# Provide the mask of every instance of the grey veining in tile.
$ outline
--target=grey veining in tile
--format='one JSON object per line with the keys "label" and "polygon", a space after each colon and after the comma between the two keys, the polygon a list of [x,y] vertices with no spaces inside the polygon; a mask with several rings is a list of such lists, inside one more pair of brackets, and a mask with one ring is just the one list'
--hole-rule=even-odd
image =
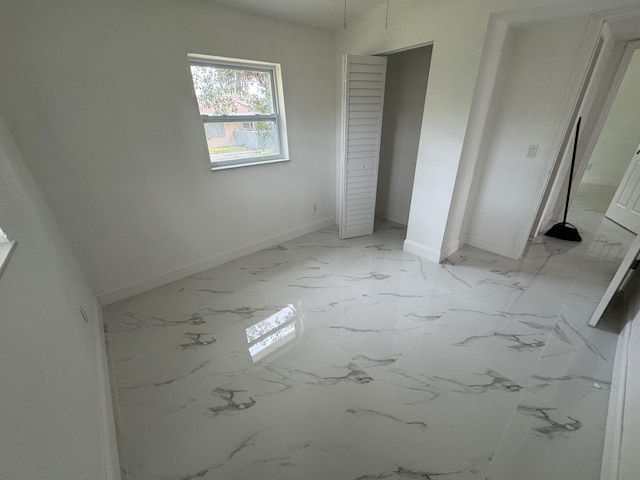
{"label": "grey veining in tile", "polygon": [[619,311],[612,307],[598,329],[587,327],[587,320],[633,237],[602,217],[603,207],[591,202],[605,196],[601,189],[584,186],[578,191],[572,215],[585,240],[580,245],[545,237],[530,238],[524,257],[517,261],[465,246],[440,265],[402,251],[406,228],[380,221],[373,236],[339,240],[336,228],[326,228],[112,305],[104,310],[111,373],[119,417],[118,436],[125,480],[327,480],[501,480],[598,479]]}

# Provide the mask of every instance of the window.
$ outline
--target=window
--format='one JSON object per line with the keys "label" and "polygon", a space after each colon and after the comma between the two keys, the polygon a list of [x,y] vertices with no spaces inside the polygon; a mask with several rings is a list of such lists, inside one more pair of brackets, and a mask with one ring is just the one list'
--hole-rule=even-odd
{"label": "window", "polygon": [[1,275],[12,252],[16,244],[16,241],[10,241],[4,232],[0,228],[0,275]]}
{"label": "window", "polygon": [[189,58],[191,74],[199,111],[203,124],[212,170],[283,161],[287,160],[286,132],[282,96],[279,79],[279,65],[273,64],[191,54]]}

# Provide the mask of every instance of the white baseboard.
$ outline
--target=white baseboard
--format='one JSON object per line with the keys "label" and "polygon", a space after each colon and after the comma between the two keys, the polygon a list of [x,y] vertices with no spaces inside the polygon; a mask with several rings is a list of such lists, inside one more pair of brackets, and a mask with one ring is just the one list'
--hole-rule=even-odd
{"label": "white baseboard", "polygon": [[442,250],[440,256],[440,261],[444,260],[459,250],[464,243],[461,239],[457,239]]}
{"label": "white baseboard", "polygon": [[145,279],[127,284],[113,290],[97,294],[98,300],[102,306],[116,302],[161,286],[169,283],[206,270],[264,249],[335,224],[335,217],[331,216],[318,221],[254,243],[229,251],[214,256],[206,259],[163,272]]}
{"label": "white baseboard", "polygon": [[441,256],[441,252],[431,248],[419,243],[406,239],[403,245],[403,249],[406,251],[434,262],[439,263]]}
{"label": "white baseboard", "polygon": [[541,234],[545,233],[552,223],[553,224],[557,223],[558,222],[553,222],[553,217],[551,213],[544,218],[540,222],[537,230],[532,232],[533,236],[538,236]]}
{"label": "white baseboard", "polygon": [[501,244],[496,242],[471,235],[469,235],[466,243],[471,246],[493,253],[509,258],[519,258],[513,256],[513,245],[509,245]]}

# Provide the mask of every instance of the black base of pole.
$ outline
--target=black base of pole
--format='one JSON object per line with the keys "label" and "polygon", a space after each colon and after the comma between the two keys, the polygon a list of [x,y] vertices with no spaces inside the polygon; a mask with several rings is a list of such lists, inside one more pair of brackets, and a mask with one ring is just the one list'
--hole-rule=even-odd
{"label": "black base of pole", "polygon": [[558,223],[551,227],[544,235],[568,241],[580,242],[582,239],[576,227],[568,223],[564,222],[562,223]]}

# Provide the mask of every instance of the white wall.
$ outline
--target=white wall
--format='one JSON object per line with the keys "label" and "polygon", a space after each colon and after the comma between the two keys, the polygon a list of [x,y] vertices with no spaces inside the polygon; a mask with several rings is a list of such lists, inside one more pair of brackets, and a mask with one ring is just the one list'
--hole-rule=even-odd
{"label": "white wall", "polygon": [[430,64],[432,47],[426,46],[393,54],[388,56],[383,122],[382,127],[376,208],[376,216],[405,225],[408,223],[412,189],[414,180],[421,125]]}
{"label": "white wall", "polygon": [[[528,224],[536,214],[538,205],[534,200],[540,198],[555,157],[560,120],[569,98],[568,91],[575,65],[588,24],[588,16],[581,16],[518,28],[511,33],[507,52],[503,57],[499,82],[502,87],[495,95],[491,113],[493,127],[485,139],[487,146],[483,158],[479,158],[479,182],[468,232],[468,243],[507,256],[520,258],[520,236],[529,232]],[[528,145],[539,145],[536,158],[526,158]]]}
{"label": "white wall", "polygon": [[[433,51],[425,109],[423,119],[407,237],[405,248],[424,257],[439,260],[451,253],[464,241],[463,229],[466,206],[470,201],[471,182],[467,174],[475,169],[475,150],[468,154],[474,158],[464,159],[464,171],[459,171],[474,95],[474,89],[489,20],[492,13],[501,13],[508,22],[524,22],[559,16],[568,16],[612,8],[631,3],[626,1],[579,0],[496,0],[479,2],[472,0],[408,0],[403,2],[391,2],[389,6],[389,27],[385,30],[385,5],[381,6],[368,15],[349,24],[348,28],[338,33],[337,53],[374,54],[389,52],[417,45],[433,42]],[[576,57],[565,57],[565,61],[571,63]],[[471,125],[473,132],[483,128]]]}
{"label": "white wall", "polygon": [[[251,250],[335,221],[335,73],[333,36],[326,32],[250,15],[201,0],[108,0],[27,1],[4,5],[0,21],[0,86],[0,106],[55,216],[68,237],[94,291],[106,302],[202,269]],[[205,143],[191,84],[186,53],[191,52],[281,63],[288,128],[290,162],[215,172],[209,171]]]}
{"label": "white wall", "polygon": [[618,186],[640,142],[640,78],[640,51],[636,50],[632,58],[611,108],[592,154],[590,161],[591,168],[587,170],[582,178],[581,182],[613,186]]}
{"label": "white wall", "polygon": [[[49,479],[117,479],[119,475],[100,312],[97,302],[80,272],[75,259],[62,237],[2,118],[0,118],[0,223],[6,234],[18,244],[0,279],[0,444],[0,478],[16,480]],[[87,323],[80,314],[80,306],[89,314]]]}

